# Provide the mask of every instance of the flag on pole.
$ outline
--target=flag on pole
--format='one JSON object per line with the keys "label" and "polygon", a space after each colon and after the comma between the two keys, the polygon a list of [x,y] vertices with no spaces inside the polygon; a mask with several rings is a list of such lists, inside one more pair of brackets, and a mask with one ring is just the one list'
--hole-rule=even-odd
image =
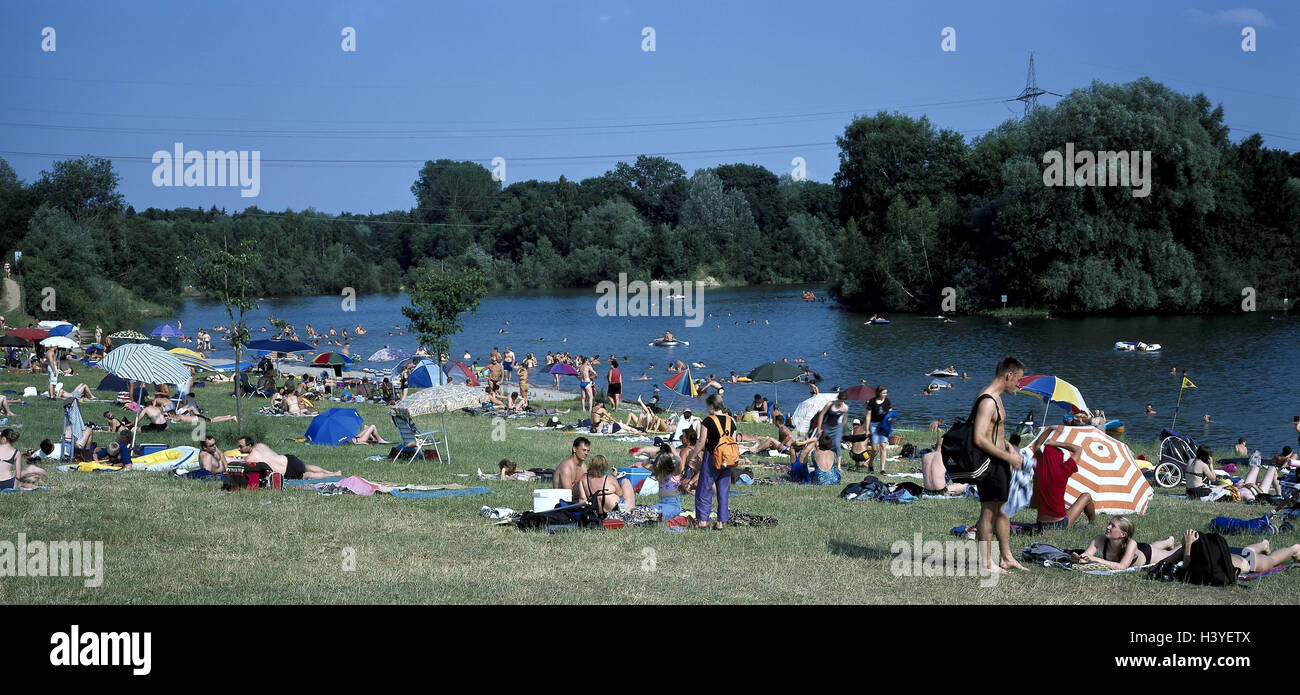
{"label": "flag on pole", "polygon": [[1184,374],[1182,382],[1181,388],[1196,388],[1196,385],[1192,382]]}

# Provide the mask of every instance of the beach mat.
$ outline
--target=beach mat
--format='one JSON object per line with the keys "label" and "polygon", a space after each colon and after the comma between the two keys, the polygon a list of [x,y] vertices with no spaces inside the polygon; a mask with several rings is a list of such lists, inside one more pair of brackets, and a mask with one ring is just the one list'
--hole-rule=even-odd
{"label": "beach mat", "polygon": [[1278,573],[1284,572],[1298,565],[1294,564],[1288,564],[1275,567],[1267,571],[1242,574],[1238,576],[1238,581],[1246,581],[1256,579]]}
{"label": "beach mat", "polygon": [[424,491],[419,490],[407,491],[393,490],[390,494],[395,497],[405,499],[414,499],[467,496],[486,494],[490,494],[493,492],[490,488],[482,487],[475,488],[455,489],[451,489]]}
{"label": "beach mat", "polygon": [[296,479],[292,480],[286,479],[282,480],[282,487],[297,487],[322,483],[340,482],[343,478],[342,476],[334,476],[332,477],[313,479]]}
{"label": "beach mat", "polygon": [[[1104,576],[1132,573],[1151,568],[1156,563],[1133,567],[1121,570],[1097,569],[1083,569],[1067,563],[1051,561],[1044,561],[1043,566],[1052,566],[1089,575]],[[1103,566],[1093,564],[1084,566],[1103,567]]]}
{"label": "beach mat", "polygon": [[24,490],[18,489],[8,489],[0,490],[0,493],[5,493],[22,492],[27,493],[31,492],[46,491],[50,490],[52,488],[49,486],[40,486],[33,489]]}

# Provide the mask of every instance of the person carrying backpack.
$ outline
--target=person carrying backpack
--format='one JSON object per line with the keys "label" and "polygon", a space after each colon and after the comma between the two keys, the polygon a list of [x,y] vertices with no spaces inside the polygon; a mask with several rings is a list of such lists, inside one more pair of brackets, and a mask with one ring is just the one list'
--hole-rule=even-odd
{"label": "person carrying backpack", "polygon": [[[984,470],[970,480],[978,487],[981,511],[977,527],[977,536],[986,569],[995,573],[1006,574],[1008,569],[1014,568],[1027,571],[1015,558],[1010,549],[1010,518],[1002,513],[1002,507],[1009,497],[1012,468],[1021,468],[1022,460],[1018,451],[1006,441],[1004,430],[1005,409],[1000,396],[1016,393],[1025,369],[1023,363],[1012,357],[1005,357],[997,365],[994,378],[977,397],[972,414],[971,449],[974,456],[987,460],[987,466],[978,466]],[[994,563],[990,537],[995,534],[997,538],[1001,557],[1000,562]]]}
{"label": "person carrying backpack", "polygon": [[729,520],[729,498],[731,475],[728,469],[739,462],[739,448],[734,439],[736,427],[734,419],[726,413],[723,398],[719,393],[713,393],[706,400],[709,416],[702,421],[703,436],[696,443],[693,454],[694,459],[701,462],[696,493],[696,524],[698,528],[708,527],[715,489],[718,499],[718,516],[715,530],[721,530]]}

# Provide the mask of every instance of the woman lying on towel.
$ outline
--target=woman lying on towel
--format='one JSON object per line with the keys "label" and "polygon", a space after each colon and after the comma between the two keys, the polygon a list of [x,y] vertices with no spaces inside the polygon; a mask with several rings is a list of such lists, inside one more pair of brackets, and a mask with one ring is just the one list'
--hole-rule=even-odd
{"label": "woman lying on towel", "polygon": [[[1229,547],[1230,559],[1239,574],[1266,572],[1286,563],[1300,561],[1300,544],[1296,544],[1277,550],[1270,550],[1270,542],[1266,539],[1244,547]],[[1184,534],[1184,543],[1167,556],[1167,562],[1174,563],[1181,561],[1199,537],[1199,532],[1189,528]]]}
{"label": "woman lying on towel", "polygon": [[639,395],[636,402],[643,408],[643,413],[628,413],[626,421],[622,424],[632,427],[639,428],[646,432],[668,433],[673,431],[673,427],[666,421],[650,410]]}
{"label": "woman lying on towel", "polygon": [[1125,569],[1151,564],[1169,557],[1178,548],[1173,537],[1150,544],[1137,542],[1134,537],[1135,525],[1127,516],[1118,516],[1111,519],[1104,534],[1094,537],[1087,548],[1082,554],[1074,553],[1075,560],[1081,562],[1095,562],[1114,569]]}
{"label": "woman lying on towel", "polygon": [[498,480],[510,480],[533,481],[537,479],[537,474],[527,470],[519,470],[517,462],[506,459],[502,459],[498,464],[499,470]]}

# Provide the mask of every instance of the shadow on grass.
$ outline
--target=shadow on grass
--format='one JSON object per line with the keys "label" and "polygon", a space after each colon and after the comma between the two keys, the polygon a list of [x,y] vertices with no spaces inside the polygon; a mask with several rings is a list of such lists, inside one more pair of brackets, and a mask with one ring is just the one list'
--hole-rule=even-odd
{"label": "shadow on grass", "polygon": [[839,555],[855,559],[878,560],[885,560],[892,559],[893,555],[888,551],[832,539],[827,541],[828,552],[832,555]]}

